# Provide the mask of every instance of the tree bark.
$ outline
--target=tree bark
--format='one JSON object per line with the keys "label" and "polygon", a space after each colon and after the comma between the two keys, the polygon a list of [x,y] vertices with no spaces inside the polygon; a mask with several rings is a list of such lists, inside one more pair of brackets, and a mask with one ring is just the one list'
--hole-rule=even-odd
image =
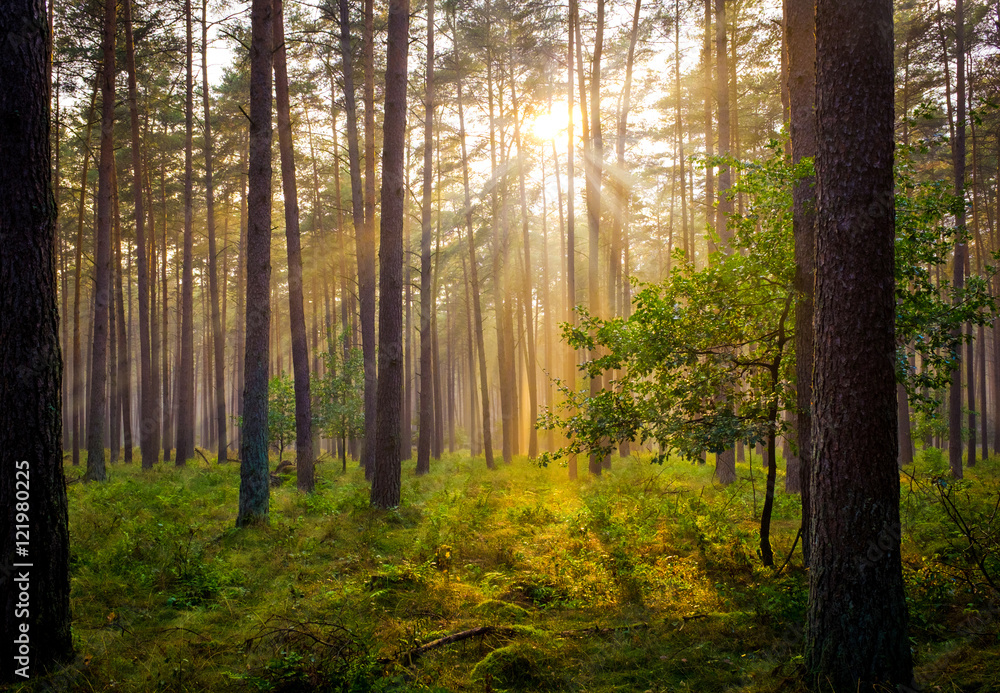
{"label": "tree bark", "polygon": [[[803,553],[807,564],[810,553],[810,537],[807,524],[810,513],[810,479],[812,464],[812,409],[813,335],[813,300],[815,269],[815,176],[810,176],[798,182],[793,190],[793,231],[796,263],[795,286],[797,297],[795,313],[796,355],[796,391],[799,479],[802,508],[802,531]],[[803,157],[815,157],[817,149],[815,103],[816,85],[815,0],[785,0],[789,84],[790,136],[793,162],[800,162]]]}
{"label": "tree bark", "polygon": [[193,60],[192,15],[191,0],[185,0],[184,9],[186,32],[185,152],[184,185],[184,225],[182,278],[179,371],[178,375],[175,465],[182,466],[194,456],[195,408],[193,297],[193,97]]}
{"label": "tree bark", "polygon": [[[717,60],[716,83],[716,95],[718,103],[718,119],[719,155],[725,157],[730,155],[730,105],[728,81],[728,71],[726,0],[715,0],[716,56]],[[718,186],[718,202],[716,212],[716,226],[715,231],[719,240],[719,250],[727,254],[731,251],[729,245],[733,235],[728,228],[728,216],[733,212],[733,205],[729,197],[729,190],[731,186],[731,167],[723,164],[719,169]],[[728,484],[736,481],[735,449],[729,449],[716,454],[716,479],[723,484]]]}
{"label": "tree bark", "polygon": [[93,338],[91,353],[90,409],[88,416],[88,458],[85,479],[89,481],[102,481],[106,479],[104,438],[106,418],[106,388],[108,373],[107,355],[109,332],[109,307],[111,287],[111,251],[112,175],[114,163],[113,138],[115,96],[114,88],[115,74],[115,44],[116,4],[108,1],[105,8],[103,42],[101,143],[98,186],[94,289]]}
{"label": "tree bark", "polygon": [[377,359],[375,322],[376,308],[375,214],[376,189],[375,154],[374,41],[374,0],[364,0],[365,26],[363,40],[364,84],[365,164],[365,187],[364,202],[365,212],[358,242],[358,272],[360,303],[360,316],[365,377],[365,438],[362,450],[362,465],[366,470],[366,477],[371,481],[377,440],[377,429],[379,414],[377,410]]}
{"label": "tree bark", "polygon": [[431,442],[435,432],[434,419],[432,368],[432,313],[435,303],[432,294],[431,235],[432,162],[433,146],[434,87],[434,0],[427,0],[427,58],[424,105],[424,154],[421,214],[420,363],[419,429],[416,472],[418,476],[430,471]]}
{"label": "tree bark", "polygon": [[[5,562],[0,588],[0,603],[3,607],[4,663],[0,671],[0,682],[13,682],[36,676],[72,659],[73,651],[70,623],[69,534],[61,439],[61,385],[63,364],[59,346],[55,241],[57,214],[52,187],[49,98],[47,74],[48,34],[44,2],[19,0],[6,3],[0,18],[0,36],[16,37],[0,55],[0,159],[0,248],[0,397],[0,447],[6,456],[0,468],[0,508],[3,516],[0,550]],[[30,607],[24,615],[23,602],[30,583]],[[31,542],[27,543],[22,531],[30,519]],[[23,633],[29,645],[19,645]]]}
{"label": "tree bark", "polygon": [[[963,0],[956,0],[955,20],[956,24],[957,102],[957,120],[953,128],[953,141],[954,193],[960,202],[955,211],[957,231],[961,238],[966,230],[964,201],[965,155],[965,126],[964,5]],[[963,363],[962,350],[960,346],[956,349],[949,396],[949,460],[952,476],[959,479],[963,477],[962,396],[962,369]],[[956,301],[961,301],[961,292],[964,287],[968,250],[966,242],[960,242],[955,245],[952,286],[956,293]],[[970,461],[974,461],[974,432],[970,442]],[[962,331],[962,327],[955,327],[954,336],[959,337]],[[948,94],[949,117],[951,109],[950,84]],[[947,54],[945,52],[945,72],[948,73]]]}
{"label": "tree bark", "polygon": [[272,0],[253,0],[251,8],[250,85],[250,135],[247,249],[245,388],[243,396],[244,423],[240,449],[241,476],[238,517],[235,524],[239,527],[267,523],[269,509],[268,422],[268,339],[270,324],[270,274],[271,194],[271,118],[272,30]]}
{"label": "tree bark", "polygon": [[819,0],[816,7],[817,67],[817,191],[813,442],[815,473],[811,475],[811,550],[806,662],[811,677],[836,691],[874,690],[878,685],[911,684],[912,665],[901,569],[894,361],[894,338],[893,26],[892,3],[888,0]]}
{"label": "tree bark", "polygon": [[[576,324],[575,248],[575,180],[574,153],[576,144],[574,134],[574,45],[577,17],[577,0],[569,0],[567,51],[567,98],[568,112],[567,131],[568,135],[567,150],[567,182],[566,251],[566,285],[567,289],[566,320],[571,326]],[[576,351],[567,345],[566,352],[565,377],[568,387],[575,390],[577,375],[577,358]],[[578,478],[578,462],[576,454],[571,454],[568,459],[568,474],[570,481]]]}
{"label": "tree bark", "polygon": [[136,232],[140,346],[140,407],[139,442],[143,469],[151,469],[159,456],[160,416],[152,385],[152,370],[150,334],[150,291],[146,240],[144,222],[142,155],[139,128],[134,42],[131,11],[133,0],[122,0],[126,35],[126,65],[128,76],[128,100],[131,130],[131,157],[133,173],[133,191]]}
{"label": "tree bark", "polygon": [[381,221],[378,393],[377,435],[370,501],[373,507],[390,508],[400,505],[400,492],[399,426],[402,407],[402,303],[403,221],[405,186],[403,167],[405,152],[406,102],[409,9],[409,0],[390,0],[389,10],[385,110],[382,167],[382,212]]}
{"label": "tree bark", "polygon": [[289,318],[290,325],[295,399],[296,455],[296,473],[298,490],[312,493],[315,486],[314,459],[311,428],[312,422],[308,347],[305,322],[299,214],[290,113],[285,40],[283,26],[283,0],[273,0],[273,30],[275,87],[282,180],[284,199],[286,241],[288,258]]}
{"label": "tree bark", "polygon": [[218,431],[217,462],[221,462],[227,459],[228,453],[225,383],[225,335],[223,329],[224,323],[220,314],[220,293],[214,211],[215,203],[213,172],[213,143],[211,125],[210,95],[208,80],[208,62],[207,55],[208,43],[207,0],[203,0],[202,25],[202,85],[203,91],[206,210],[209,250],[209,293],[214,355],[215,420]]}

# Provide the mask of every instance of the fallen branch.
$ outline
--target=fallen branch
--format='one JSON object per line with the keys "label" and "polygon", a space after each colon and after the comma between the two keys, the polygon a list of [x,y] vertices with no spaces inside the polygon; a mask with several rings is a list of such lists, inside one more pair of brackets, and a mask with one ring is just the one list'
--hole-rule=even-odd
{"label": "fallen branch", "polygon": [[602,628],[597,626],[581,629],[577,629],[562,631],[557,634],[561,637],[581,637],[589,635],[608,635],[623,631],[640,630],[646,629],[650,627],[648,623],[643,622],[621,626]]}
{"label": "fallen branch", "polygon": [[206,457],[199,448],[195,447],[195,451],[198,455],[202,457],[206,464],[207,465],[211,466],[211,464]]}

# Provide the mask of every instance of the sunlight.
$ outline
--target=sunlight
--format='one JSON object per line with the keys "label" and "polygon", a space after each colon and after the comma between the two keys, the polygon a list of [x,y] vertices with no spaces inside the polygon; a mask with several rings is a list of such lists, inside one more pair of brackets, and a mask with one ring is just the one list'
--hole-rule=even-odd
{"label": "sunlight", "polygon": [[564,100],[552,102],[552,110],[539,113],[535,118],[529,120],[526,126],[526,131],[538,141],[546,141],[556,137],[557,148],[561,150],[565,149],[565,142],[561,141],[567,130],[568,122],[567,104]]}

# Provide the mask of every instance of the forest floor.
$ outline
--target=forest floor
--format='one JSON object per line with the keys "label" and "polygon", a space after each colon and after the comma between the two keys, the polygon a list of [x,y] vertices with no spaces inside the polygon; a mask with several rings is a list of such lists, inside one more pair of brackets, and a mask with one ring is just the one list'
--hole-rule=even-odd
{"label": "forest floor", "polygon": [[[761,462],[739,465],[740,480],[727,488],[713,483],[712,466],[672,460],[662,467],[637,458],[618,459],[601,478],[590,478],[581,459],[581,479],[570,483],[565,467],[540,468],[522,457],[492,472],[466,454],[445,455],[424,478],[414,477],[414,461],[404,462],[401,508],[390,512],[371,510],[362,471],[327,458],[317,465],[318,491],[309,497],[296,492],[293,474],[272,491],[269,527],[235,530],[239,475],[236,464],[163,465],[144,473],[137,464],[112,466],[107,483],[80,484],[83,469],[69,467],[73,632],[78,659],[64,671],[22,686],[22,690],[114,691],[804,691],[802,656],[808,587],[798,547],[781,575],[759,562],[757,524],[764,496]],[[946,471],[941,454],[931,449],[901,475],[904,567],[918,680],[928,691],[1000,691],[1000,605],[960,560],[962,540],[944,518],[936,476]],[[797,535],[800,497],[784,493],[779,471],[772,535],[777,563],[783,563]],[[969,483],[956,487],[972,505],[955,505],[969,516],[990,505],[1000,487],[1000,463],[993,459],[969,471]],[[476,633],[417,652],[420,645],[477,628]]]}

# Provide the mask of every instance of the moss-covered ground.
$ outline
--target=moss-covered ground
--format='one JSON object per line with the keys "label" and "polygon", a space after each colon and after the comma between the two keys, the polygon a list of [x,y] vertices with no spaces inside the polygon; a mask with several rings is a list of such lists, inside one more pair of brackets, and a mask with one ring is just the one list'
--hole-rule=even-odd
{"label": "moss-covered ground", "polygon": [[[661,467],[639,458],[613,459],[611,472],[570,482],[565,467],[540,468],[522,457],[492,472],[469,454],[453,454],[433,463],[430,475],[415,478],[412,461],[404,463],[402,507],[389,512],[370,509],[363,471],[328,460],[319,464],[317,492],[309,497],[296,491],[293,476],[272,491],[269,527],[235,530],[239,475],[235,464],[160,465],[150,473],[133,466],[113,466],[107,483],[80,484],[81,469],[69,467],[73,631],[78,657],[66,670],[23,686],[25,690],[110,691],[805,691],[801,656],[808,587],[798,548],[781,575],[759,563],[757,524],[764,496],[762,466],[739,465],[740,481],[726,488],[713,483],[712,466],[673,461]],[[998,595],[957,564],[961,537],[947,525],[933,480],[944,464],[933,450],[901,476],[904,562],[918,680],[930,691],[1000,691]],[[799,496],[784,493],[780,472],[772,535],[779,566],[792,548],[799,520]],[[963,492],[986,507],[998,487],[998,464],[991,460],[970,471]],[[483,626],[478,634],[413,655],[415,649],[440,637]]]}

